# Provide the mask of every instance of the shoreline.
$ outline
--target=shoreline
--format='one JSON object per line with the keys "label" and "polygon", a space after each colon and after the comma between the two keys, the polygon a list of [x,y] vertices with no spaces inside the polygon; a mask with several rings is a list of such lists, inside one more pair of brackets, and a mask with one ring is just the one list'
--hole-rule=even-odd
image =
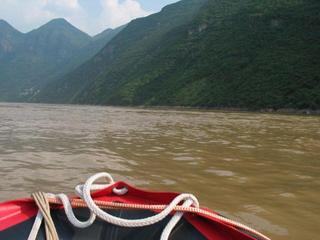
{"label": "shoreline", "polygon": [[113,105],[91,104],[65,103],[51,103],[29,102],[0,102],[6,104],[35,104],[54,105],[77,106],[92,106],[107,107],[130,108],[144,109],[163,110],[167,110],[188,111],[192,110],[197,111],[202,111],[223,112],[246,113],[251,113],[274,114],[292,115],[307,116],[320,116],[320,109],[316,110],[308,109],[294,109],[284,108],[276,109],[270,108],[254,109],[246,108],[224,107],[217,107],[183,106],[166,106],[158,105],[160,106],[154,105]]}
{"label": "shoreline", "polygon": [[284,108],[280,109],[268,109],[270,108],[262,109],[256,109],[258,110],[248,108],[216,107],[200,107],[178,106],[156,106],[141,105],[137,106],[109,106],[112,107],[131,107],[145,109],[156,109],[163,110],[167,109],[174,110],[182,110],[180,111],[187,110],[185,111],[192,110],[205,111],[220,112],[224,112],[245,113],[253,113],[274,114],[294,115],[311,116],[320,116],[320,110],[302,109],[288,109]]}

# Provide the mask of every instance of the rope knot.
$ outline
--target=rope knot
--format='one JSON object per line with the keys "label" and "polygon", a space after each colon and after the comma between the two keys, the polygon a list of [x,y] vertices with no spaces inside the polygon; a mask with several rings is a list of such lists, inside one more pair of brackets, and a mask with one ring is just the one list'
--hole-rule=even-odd
{"label": "rope knot", "polygon": [[[39,209],[36,219],[39,223],[40,221],[39,227],[40,227],[42,219],[43,217],[45,221],[45,225],[46,239],[49,240],[59,240],[57,232],[51,216],[50,210],[50,206],[45,193],[41,192],[36,192],[31,195]],[[32,234],[34,229],[34,226],[31,232]],[[37,233],[39,231],[36,231],[36,235]]]}

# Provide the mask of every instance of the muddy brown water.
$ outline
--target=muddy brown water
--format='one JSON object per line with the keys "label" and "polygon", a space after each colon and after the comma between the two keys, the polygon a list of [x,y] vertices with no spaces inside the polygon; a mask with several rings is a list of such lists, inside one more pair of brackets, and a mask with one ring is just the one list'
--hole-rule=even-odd
{"label": "muddy brown water", "polygon": [[249,113],[190,111],[183,111],[166,109],[158,110],[107,107],[0,103],[0,201],[28,196],[32,192],[38,190],[53,192],[72,192],[75,185],[81,183],[94,173],[104,171],[110,172],[117,180],[124,180],[143,188],[193,193],[197,196],[201,204],[256,228],[275,240],[290,239],[319,239],[320,213],[320,117]]}

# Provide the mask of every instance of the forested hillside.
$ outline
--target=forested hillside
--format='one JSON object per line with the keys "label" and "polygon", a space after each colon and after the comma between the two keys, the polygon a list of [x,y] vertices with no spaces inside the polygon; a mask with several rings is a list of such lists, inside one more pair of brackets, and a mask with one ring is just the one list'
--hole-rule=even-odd
{"label": "forested hillside", "polygon": [[54,19],[41,27],[25,34],[18,31],[6,22],[0,19],[0,101],[27,101],[40,91],[40,89],[50,82],[73,70],[84,62],[91,58],[105,46],[123,27],[114,30],[110,29],[94,37],[89,36],[73,26],[64,19]]}
{"label": "forested hillside", "polygon": [[301,108],[320,109],[320,2],[315,0],[243,0],[239,1],[227,0],[184,0],[163,9],[160,13],[133,21],[105,47],[99,54],[76,70],[50,85],[38,96],[38,101],[72,103],[123,105],[169,105],[190,106],[256,108]]}

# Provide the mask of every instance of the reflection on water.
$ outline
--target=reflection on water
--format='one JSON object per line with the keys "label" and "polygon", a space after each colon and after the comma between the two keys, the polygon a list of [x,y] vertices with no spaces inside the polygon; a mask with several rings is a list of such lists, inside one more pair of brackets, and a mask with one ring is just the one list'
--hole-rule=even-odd
{"label": "reflection on water", "polygon": [[1,104],[0,105],[0,200],[23,197],[36,190],[56,192],[66,192],[95,172],[109,171],[119,180],[125,180],[137,185],[157,190],[164,190],[195,193],[202,204],[255,227],[276,240],[285,239],[318,239],[318,230],[320,211],[319,201],[320,197],[320,118],[316,117],[263,114],[138,109],[84,106],[67,106],[20,104]]}

